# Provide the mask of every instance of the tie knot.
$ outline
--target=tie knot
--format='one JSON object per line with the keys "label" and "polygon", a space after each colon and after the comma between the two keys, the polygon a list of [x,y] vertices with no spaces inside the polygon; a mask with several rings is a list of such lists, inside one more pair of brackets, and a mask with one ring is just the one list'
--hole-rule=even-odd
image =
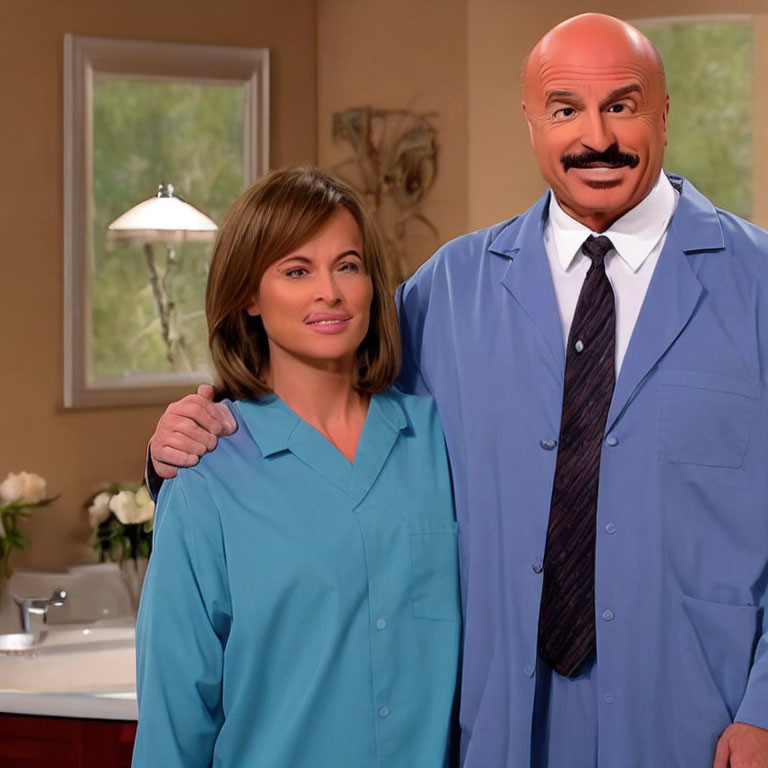
{"label": "tie knot", "polygon": [[590,235],[585,241],[582,246],[582,252],[591,259],[594,265],[602,265],[602,264],[607,253],[614,248],[611,241],[608,237],[603,235],[596,237]]}

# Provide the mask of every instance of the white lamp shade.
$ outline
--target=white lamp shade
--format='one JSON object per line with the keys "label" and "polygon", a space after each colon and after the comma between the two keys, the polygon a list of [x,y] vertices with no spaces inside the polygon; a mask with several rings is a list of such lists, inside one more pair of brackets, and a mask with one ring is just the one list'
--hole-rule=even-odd
{"label": "white lamp shade", "polygon": [[150,242],[179,243],[185,240],[204,241],[212,241],[218,228],[214,221],[193,206],[176,197],[153,197],[139,203],[114,220],[108,227],[108,239],[119,242]]}

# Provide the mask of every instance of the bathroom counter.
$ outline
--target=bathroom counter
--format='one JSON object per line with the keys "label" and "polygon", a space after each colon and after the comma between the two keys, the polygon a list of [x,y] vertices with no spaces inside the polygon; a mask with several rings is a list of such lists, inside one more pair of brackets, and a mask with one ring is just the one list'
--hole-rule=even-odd
{"label": "bathroom counter", "polygon": [[137,721],[137,706],[135,689],[69,693],[51,693],[7,691],[0,689],[0,713],[36,716],[129,721]]}
{"label": "bathroom counter", "polygon": [[123,631],[125,636],[115,639],[111,638],[78,646],[74,645],[43,647],[32,653],[0,654],[0,713],[72,718],[91,718],[129,721],[138,719],[135,686],[135,650],[132,627]]}

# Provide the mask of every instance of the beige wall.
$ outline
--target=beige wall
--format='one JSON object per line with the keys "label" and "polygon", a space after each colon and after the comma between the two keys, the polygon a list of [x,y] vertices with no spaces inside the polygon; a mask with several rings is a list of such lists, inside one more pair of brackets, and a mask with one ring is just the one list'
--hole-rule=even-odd
{"label": "beige wall", "polygon": [[355,107],[374,107],[382,109],[405,109],[417,113],[436,113],[432,121],[439,131],[440,154],[437,177],[423,210],[439,231],[439,240],[426,236],[410,242],[410,249],[420,261],[429,256],[439,243],[466,231],[467,191],[467,105],[465,0],[318,0],[318,157],[321,164],[329,168],[349,156],[348,148],[332,143],[331,124],[333,113]]}
{"label": "beige wall", "polygon": [[268,46],[271,51],[272,114],[271,123],[271,157],[273,166],[316,159],[316,21],[314,0],[218,0],[135,0],[125,3],[85,0],[0,0],[0,319],[0,479],[9,471],[28,470],[43,474],[62,499],[36,515],[27,528],[33,539],[32,550],[14,561],[18,564],[59,564],[88,559],[88,528],[79,506],[92,487],[104,481],[141,478],[143,447],[162,409],[149,407],[71,411],[62,411],[62,82],[63,34],[68,33],[86,35],[227,45]]}

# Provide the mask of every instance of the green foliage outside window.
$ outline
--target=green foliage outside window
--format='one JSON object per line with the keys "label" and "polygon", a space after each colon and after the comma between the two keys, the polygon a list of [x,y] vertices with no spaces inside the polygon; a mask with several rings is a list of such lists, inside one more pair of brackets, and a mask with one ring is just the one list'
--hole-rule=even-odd
{"label": "green foliage outside window", "polygon": [[[106,234],[109,223],[137,203],[155,194],[160,182],[172,182],[178,195],[221,224],[224,214],[244,187],[243,136],[244,96],[240,86],[135,80],[96,76],[93,97],[93,172],[92,261],[90,268],[93,376],[97,378],[173,371],[167,358],[141,243],[127,247],[107,242]],[[167,289],[175,301],[178,325],[190,350],[190,369],[203,371],[207,366],[207,337],[203,309],[204,291],[212,243],[185,243],[175,248],[178,262],[169,275]],[[163,244],[156,244],[153,251],[159,266],[164,267],[167,250]]]}
{"label": "green foliage outside window", "polygon": [[679,173],[690,179],[697,188],[719,206],[746,218],[752,214],[753,164],[753,29],[749,20],[678,20],[667,22],[634,22],[654,42],[664,60],[671,103],[669,122],[669,142],[664,163],[665,171]]}

